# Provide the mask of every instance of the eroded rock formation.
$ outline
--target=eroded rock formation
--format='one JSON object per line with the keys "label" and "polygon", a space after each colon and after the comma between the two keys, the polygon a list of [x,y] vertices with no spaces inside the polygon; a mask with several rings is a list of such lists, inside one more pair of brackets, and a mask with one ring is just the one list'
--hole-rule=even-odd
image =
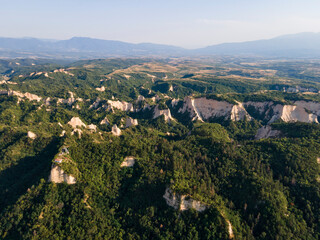
{"label": "eroded rock formation", "polygon": [[28,138],[35,140],[33,139],[36,139],[37,135],[34,133],[30,131],[29,130],[27,134]]}
{"label": "eroded rock formation", "polygon": [[170,109],[166,109],[160,110],[158,106],[158,105],[154,108],[154,112],[153,119],[157,118],[163,115],[165,119],[166,122],[171,122],[173,119],[174,121],[174,119],[171,114]]}
{"label": "eroded rock formation", "polygon": [[256,136],[255,134],[255,139],[257,140],[265,138],[273,138],[279,136],[281,133],[281,131],[277,130],[272,130],[272,127],[269,125],[265,125],[267,126],[264,126],[259,129],[258,130]]}
{"label": "eroded rock formation", "polygon": [[123,162],[122,162],[120,166],[123,167],[133,167],[135,163],[135,158],[131,156],[127,157],[126,157]]}
{"label": "eroded rock formation", "polygon": [[115,125],[113,125],[112,130],[112,134],[116,136],[120,136],[121,135],[121,131],[119,127],[118,129],[118,127],[115,123]]}
{"label": "eroded rock formation", "polygon": [[49,182],[60,183],[74,184],[76,183],[76,179],[71,175],[66,174],[62,168],[58,165],[54,163],[53,162],[49,178]]}
{"label": "eroded rock formation", "polygon": [[200,212],[201,212],[207,209],[206,205],[205,205],[199,201],[193,199],[189,196],[185,195],[181,195],[173,192],[170,188],[166,188],[165,193],[163,196],[166,201],[167,204],[172,207],[178,210],[184,211],[192,208],[193,209]]}
{"label": "eroded rock formation", "polygon": [[128,127],[134,126],[138,125],[138,120],[136,119],[134,119],[130,117],[129,116],[126,120],[126,122],[125,126]]}
{"label": "eroded rock formation", "polygon": [[71,128],[75,128],[74,129],[78,127],[86,127],[86,123],[85,125],[79,117],[74,117],[67,123],[71,126],[73,127]]}
{"label": "eroded rock formation", "polygon": [[[254,118],[248,113],[252,113],[256,117],[269,123],[269,124],[279,120],[286,122],[295,122],[318,123],[318,118],[320,115],[320,103],[303,101],[296,101],[289,105],[275,103],[271,101],[261,102],[256,102],[250,101],[242,103],[238,102],[234,104],[224,101],[218,101],[213,99],[185,97],[183,105],[178,111],[180,113],[184,113],[188,112],[192,121],[198,120],[201,121],[207,121],[213,118],[222,118],[226,120],[240,121],[245,119],[250,120]],[[176,107],[179,101],[175,100],[171,102],[171,106]]]}
{"label": "eroded rock formation", "polygon": [[116,101],[108,100],[108,104],[113,108],[120,109],[118,110],[125,111],[133,111],[133,107],[132,103],[129,103],[124,101],[120,102],[122,101]]}

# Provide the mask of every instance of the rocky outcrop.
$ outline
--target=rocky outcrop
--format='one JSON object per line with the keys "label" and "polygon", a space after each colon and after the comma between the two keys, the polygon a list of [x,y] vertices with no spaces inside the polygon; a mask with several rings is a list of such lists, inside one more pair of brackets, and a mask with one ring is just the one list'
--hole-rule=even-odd
{"label": "rocky outcrop", "polygon": [[103,86],[99,88],[96,88],[97,91],[104,92],[105,91],[105,87]]}
{"label": "rocky outcrop", "polygon": [[113,125],[112,130],[112,134],[116,136],[120,136],[121,135],[121,131],[119,127],[118,129],[118,127],[115,123],[115,125]]}
{"label": "rocky outcrop", "polygon": [[231,222],[227,219],[225,219],[228,225],[228,229],[229,239],[234,239],[235,236],[234,235],[233,228]]}
{"label": "rocky outcrop", "polygon": [[[185,97],[183,105],[178,111],[180,113],[188,112],[190,117],[192,120],[207,121],[213,118],[222,118],[226,120],[238,121],[246,119],[249,120],[254,119],[249,115],[248,111],[256,117],[269,123],[269,124],[279,120],[286,122],[295,122],[318,123],[318,118],[320,115],[320,103],[303,101],[297,101],[290,105],[277,104],[271,101],[267,102],[256,102],[250,101],[242,103],[238,102],[234,104],[224,101],[218,101],[213,99]],[[171,106],[173,107],[177,106],[178,102],[177,100],[171,102]]]}
{"label": "rocky outcrop", "polygon": [[318,123],[317,117],[315,114],[306,112],[305,108],[299,106],[289,105],[282,105],[278,104],[274,106],[273,105],[272,110],[273,114],[271,118],[268,123],[272,123],[279,119],[283,120],[285,122],[303,122],[310,123],[314,122]]}
{"label": "rocky outcrop", "polygon": [[317,117],[316,115],[312,113],[308,113],[305,109],[305,108],[297,106],[285,105],[283,108],[282,112],[281,119],[286,122],[297,122],[297,121],[301,122],[305,122],[310,123],[314,122],[318,123]]}
{"label": "rocky outcrop", "polygon": [[108,100],[108,104],[113,108],[120,109],[118,110],[125,111],[133,111],[133,107],[132,103],[129,103],[124,101],[120,102],[121,101],[116,101]]}
{"label": "rocky outcrop", "polygon": [[170,109],[166,109],[160,110],[158,106],[158,104],[154,109],[153,119],[157,118],[163,115],[165,119],[166,122],[171,122],[173,120],[174,122],[174,118],[171,115]]}
{"label": "rocky outcrop", "polygon": [[126,126],[126,128],[129,127],[138,125],[138,120],[137,119],[133,119],[130,117],[129,116],[126,120],[125,128]]}
{"label": "rocky outcrop", "polygon": [[66,174],[62,168],[58,165],[54,163],[53,162],[51,169],[50,175],[49,178],[49,182],[57,183],[61,183],[74,184],[76,183],[76,179],[71,175]]}
{"label": "rocky outcrop", "polygon": [[28,138],[33,139],[33,140],[37,138],[37,135],[34,133],[30,131],[29,130],[27,134]]}
{"label": "rocky outcrop", "polygon": [[[157,95],[153,97],[150,99],[154,102],[156,102],[162,99]],[[150,95],[150,92],[149,93]]]}
{"label": "rocky outcrop", "polygon": [[265,125],[267,126],[264,126],[259,129],[258,130],[256,136],[255,134],[255,139],[257,140],[265,138],[273,138],[278,137],[281,133],[281,131],[277,130],[272,130],[272,127],[269,125]]}
{"label": "rocky outcrop", "polygon": [[29,92],[23,93],[22,93],[18,91],[8,91],[8,96],[13,96],[11,95],[16,96],[22,98],[26,98],[31,101],[37,101],[37,102],[41,101],[42,98],[34,94],[28,93]]}
{"label": "rocky outcrop", "polygon": [[100,97],[99,99],[98,97],[92,105],[90,105],[89,109],[93,109],[91,108],[96,109],[97,109],[101,101]]}
{"label": "rocky outcrop", "polygon": [[64,73],[71,76],[74,76],[74,74],[69,72],[64,69],[57,69],[52,72],[56,73],[60,73],[58,72],[63,73]]}
{"label": "rocky outcrop", "polygon": [[183,211],[191,209],[191,208],[196,210],[197,211],[201,212],[205,210],[206,210],[207,207],[199,201],[193,199],[189,196],[185,195],[181,195],[173,192],[170,188],[168,188],[165,190],[165,194],[163,196],[166,201],[167,204],[177,210]]}
{"label": "rocky outcrop", "polygon": [[123,167],[133,167],[135,163],[135,158],[131,156],[130,157],[126,157],[123,162],[122,162],[120,166]]}
{"label": "rocky outcrop", "polygon": [[82,132],[82,130],[77,128],[75,129],[71,132],[72,137],[76,132],[78,134],[79,138],[81,138]]}
{"label": "rocky outcrop", "polygon": [[293,105],[295,105],[302,108],[306,109],[312,113],[318,116],[320,116],[320,103],[311,101],[297,101],[293,103],[295,104]]}
{"label": "rocky outcrop", "polygon": [[62,130],[61,134],[59,136],[61,137],[65,136],[66,131],[64,130]]}
{"label": "rocky outcrop", "polygon": [[145,100],[145,97],[141,95],[139,95],[136,101],[136,103],[137,103],[141,102]]}
{"label": "rocky outcrop", "polygon": [[278,120],[281,120],[285,122],[302,122],[311,123],[313,122],[318,123],[317,119],[320,114],[320,103],[301,101],[297,101],[292,104],[294,105],[289,105],[277,104],[271,101],[269,102],[254,102],[250,101],[243,104],[248,110],[250,109],[255,111],[259,116],[262,120],[268,121],[269,124],[274,122]]}
{"label": "rocky outcrop", "polygon": [[106,116],[102,121],[101,119],[100,125],[107,124],[105,125],[109,125],[110,124],[108,119],[107,118]]}
{"label": "rocky outcrop", "polygon": [[44,103],[46,106],[50,106],[51,100],[51,98],[49,97],[45,99],[44,98]]}
{"label": "rocky outcrop", "polygon": [[179,99],[172,99],[171,102],[171,107],[176,107],[177,105],[180,101]]}
{"label": "rocky outcrop", "polygon": [[88,130],[93,131],[91,132],[96,132],[97,130],[97,126],[93,124],[91,124],[87,126]]}
{"label": "rocky outcrop", "polygon": [[233,121],[238,121],[246,119],[248,120],[252,120],[251,116],[248,114],[242,103],[238,102],[237,101],[237,105],[233,105],[232,110],[231,108],[230,119]]}
{"label": "rocky outcrop", "polygon": [[67,123],[71,126],[73,127],[71,128],[75,128],[74,129],[78,127],[86,127],[86,124],[83,123],[79,117],[74,117]]}
{"label": "rocky outcrop", "polygon": [[57,101],[57,103],[68,104],[70,106],[77,101],[81,102],[84,100],[80,98],[75,99],[77,98],[74,97],[74,93],[70,91],[68,92],[70,96],[68,97],[70,98],[64,99],[58,98]]}
{"label": "rocky outcrop", "polygon": [[235,121],[242,120],[246,118],[252,119],[251,118],[241,103],[236,104],[232,104],[225,101],[218,101],[213,99],[201,98],[197,98],[185,97],[183,107],[177,111],[181,113],[189,112],[192,121],[197,120],[203,121],[208,120],[212,118],[218,118],[231,119]]}

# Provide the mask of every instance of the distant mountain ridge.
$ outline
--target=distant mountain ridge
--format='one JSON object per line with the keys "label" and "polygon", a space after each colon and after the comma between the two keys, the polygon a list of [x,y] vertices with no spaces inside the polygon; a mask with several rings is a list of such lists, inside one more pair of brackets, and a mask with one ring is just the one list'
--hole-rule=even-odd
{"label": "distant mountain ridge", "polygon": [[111,57],[163,56],[169,57],[172,56],[188,56],[211,55],[248,55],[274,57],[320,57],[320,33],[298,33],[300,34],[285,35],[271,39],[263,40],[219,44],[197,49],[190,50],[175,46],[161,44],[145,43],[136,44],[112,40],[105,40],[83,37],[76,37],[66,40],[47,40],[32,38],[0,38],[0,57],[37,57],[60,58],[82,58],[86,59],[90,58]]}
{"label": "distant mountain ridge", "polygon": [[180,56],[185,52],[185,49],[178,47],[166,45],[147,43],[134,44],[120,41],[95,39],[83,37],[74,37],[68,40],[62,40],[52,41],[33,38],[0,38],[0,55],[27,56],[29,55],[53,57],[61,57],[65,56],[79,58],[91,58],[115,56],[127,56],[125,57],[134,56],[157,55],[170,55],[172,54]]}
{"label": "distant mountain ridge", "polygon": [[320,33],[301,33],[295,34],[285,35],[270,39],[253,41],[242,42],[236,43],[226,43],[215,45],[210,46],[197,50],[198,53],[209,54],[207,55],[216,54],[223,54],[240,55],[244,54],[255,55],[268,56],[291,57],[295,57],[320,56]]}

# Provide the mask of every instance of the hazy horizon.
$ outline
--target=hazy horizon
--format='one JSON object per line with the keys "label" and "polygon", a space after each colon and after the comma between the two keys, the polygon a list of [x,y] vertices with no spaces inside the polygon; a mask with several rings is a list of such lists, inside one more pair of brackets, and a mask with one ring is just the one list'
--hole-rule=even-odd
{"label": "hazy horizon", "polygon": [[292,0],[260,2],[249,0],[240,1],[228,0],[223,2],[206,0],[195,1],[185,0],[153,2],[142,0],[123,0],[115,2],[96,0],[91,1],[79,0],[73,0],[65,1],[59,0],[52,2],[33,0],[27,2],[20,0],[13,0],[2,3],[0,14],[0,24],[2,31],[1,36],[17,38],[29,37],[47,39],[65,40],[74,37],[86,37],[135,43],[154,43],[178,46],[186,48],[195,48],[229,42],[239,42],[273,38],[278,36],[303,32],[320,32],[320,18],[317,13],[320,8],[320,2],[313,0],[308,1],[308,4],[300,0]]}

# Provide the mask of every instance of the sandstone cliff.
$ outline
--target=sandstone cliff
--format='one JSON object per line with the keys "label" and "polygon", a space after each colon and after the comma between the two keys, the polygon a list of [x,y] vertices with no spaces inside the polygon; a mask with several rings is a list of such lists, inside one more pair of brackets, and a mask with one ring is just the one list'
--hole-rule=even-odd
{"label": "sandstone cliff", "polygon": [[126,157],[122,163],[121,162],[121,167],[133,167],[135,163],[135,158],[130,156],[131,157]]}
{"label": "sandstone cliff", "polygon": [[[184,113],[188,112],[192,121],[198,120],[201,121],[207,121],[213,118],[222,118],[226,120],[238,121],[246,119],[250,120],[254,118],[247,112],[253,113],[254,116],[269,123],[269,124],[279,120],[286,122],[295,122],[318,123],[318,118],[320,115],[320,103],[303,101],[295,101],[290,105],[278,104],[271,101],[261,102],[256,102],[250,101],[242,103],[238,102],[234,104],[224,101],[219,101],[212,99],[208,99],[203,97],[199,98],[186,97],[183,102],[183,106],[177,111],[180,113]],[[171,106],[173,107],[177,106],[178,100],[171,101]]]}
{"label": "sandstone cliff", "polygon": [[126,125],[124,126],[129,127],[138,125],[138,120],[137,119],[133,119],[130,117],[129,116],[126,120]]}
{"label": "sandstone cliff", "polygon": [[272,130],[272,127],[269,125],[265,125],[267,126],[264,126],[259,129],[258,130],[256,136],[255,134],[255,139],[257,140],[265,138],[273,138],[278,136],[282,133],[280,131],[276,130]]}
{"label": "sandstone cliff", "polygon": [[160,110],[158,106],[158,104],[154,109],[153,119],[157,118],[163,115],[164,117],[166,122],[171,122],[173,120],[174,122],[174,119],[171,114],[170,109],[166,109]]}
{"label": "sandstone cliff", "polygon": [[71,126],[73,127],[71,128],[75,128],[74,129],[78,127],[86,127],[86,124],[83,123],[79,117],[74,117],[67,123]]}
{"label": "sandstone cliff", "polygon": [[52,166],[49,178],[49,182],[60,183],[74,184],[76,183],[76,179],[71,175],[66,174],[63,169],[59,166],[53,163]]}
{"label": "sandstone cliff", "polygon": [[133,111],[133,107],[132,103],[129,103],[124,101],[120,102],[121,101],[116,101],[108,100],[108,104],[113,108],[120,109],[118,110],[125,111]]}
{"label": "sandstone cliff", "polygon": [[30,131],[29,130],[27,134],[28,138],[35,140],[33,139],[36,139],[37,135],[34,133]]}
{"label": "sandstone cliff", "polygon": [[185,97],[183,107],[177,111],[181,113],[189,112],[190,117],[193,121],[196,120],[204,121],[213,118],[224,118],[225,120],[230,119],[236,121],[242,120],[246,118],[249,120],[251,119],[250,115],[247,112],[242,103],[234,104],[229,103],[225,101],[218,101],[213,99],[201,98],[197,98]]}
{"label": "sandstone cliff", "polygon": [[172,207],[178,210],[184,211],[192,208],[193,209],[200,212],[201,212],[207,209],[206,205],[205,205],[199,201],[195,200],[190,197],[185,195],[181,195],[173,192],[170,188],[168,188],[165,190],[165,194],[163,196],[166,201],[167,204]]}
{"label": "sandstone cliff", "polygon": [[120,136],[121,135],[121,131],[116,124],[114,126],[113,124],[112,130],[112,134],[116,136]]}

